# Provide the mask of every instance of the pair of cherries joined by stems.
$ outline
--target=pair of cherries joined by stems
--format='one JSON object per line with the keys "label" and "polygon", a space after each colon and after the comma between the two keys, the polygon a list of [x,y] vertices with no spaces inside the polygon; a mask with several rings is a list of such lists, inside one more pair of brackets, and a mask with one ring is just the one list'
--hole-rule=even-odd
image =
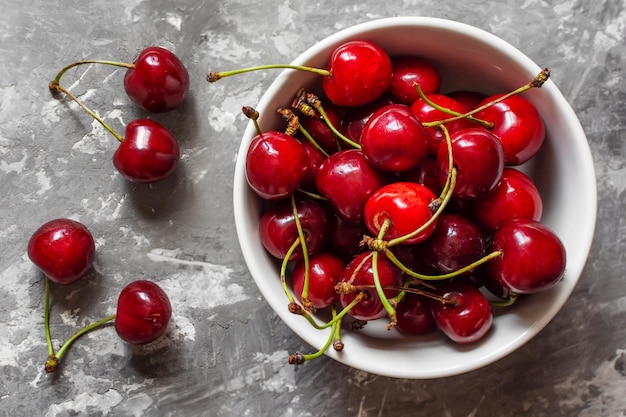
{"label": "pair of cherries joined by stems", "polygon": [[[465,344],[481,340],[493,325],[492,306],[511,306],[521,295],[537,293],[556,284],[564,274],[566,253],[563,244],[551,230],[540,222],[543,202],[532,180],[516,167],[532,159],[545,140],[545,128],[536,107],[519,95],[530,88],[540,88],[550,75],[546,68],[531,81],[510,93],[487,96],[470,90],[439,94],[441,82],[437,70],[426,58],[415,56],[389,57],[383,49],[368,41],[347,41],[331,53],[327,69],[285,65],[269,65],[208,74],[209,83],[239,73],[270,68],[289,68],[322,74],[321,97],[300,89],[289,107],[276,109],[288,123],[284,131],[263,131],[258,124],[259,113],[247,106],[242,110],[255,123],[258,134],[251,141],[246,157],[246,177],[251,189],[265,202],[258,227],[263,248],[280,261],[280,279],[292,313],[304,316],[315,328],[332,329],[326,344],[316,354],[291,354],[289,363],[299,364],[323,354],[331,345],[341,351],[341,321],[347,314],[353,318],[353,329],[387,316],[390,320],[388,328],[421,335],[438,328],[454,342]],[[310,315],[319,309],[329,309],[332,317],[322,325]]]}
{"label": "pair of cherries joined by stems", "polygon": [[175,170],[180,158],[180,147],[178,141],[166,127],[151,119],[136,119],[126,125],[124,137],[118,133],[90,108],[60,84],[62,76],[70,69],[84,64],[105,64],[128,69],[124,77],[124,87],[127,94],[132,101],[148,112],[155,113],[167,112],[180,106],[187,96],[189,88],[189,75],[184,65],[175,54],[162,47],[153,46],[143,49],[133,63],[102,60],[84,60],[75,62],[63,68],[49,84],[50,91],[64,93],[74,101],[97,121],[121,143],[113,155],[113,165],[130,182],[150,183],[159,181],[169,176]]}
{"label": "pair of cherries joined by stems", "polygon": [[167,295],[159,285],[149,280],[137,280],[130,283],[123,288],[118,297],[116,313],[82,328],[76,332],[55,352],[52,342],[49,319],[51,285],[69,285],[86,276],[93,266],[96,251],[94,239],[88,228],[81,223],[67,218],[58,218],[45,223],[33,233],[29,241],[27,252],[30,259],[45,275],[45,301],[44,322],[48,353],[45,368],[46,372],[51,373],[57,369],[59,362],[69,347],[82,335],[113,321],[116,332],[121,339],[132,344],[145,344],[155,341],[165,333],[172,313],[171,303]]}

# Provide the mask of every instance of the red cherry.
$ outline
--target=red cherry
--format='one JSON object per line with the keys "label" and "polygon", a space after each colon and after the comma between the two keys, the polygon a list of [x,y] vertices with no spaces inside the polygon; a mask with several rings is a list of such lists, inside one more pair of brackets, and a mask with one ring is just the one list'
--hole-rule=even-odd
{"label": "red cherry", "polygon": [[[259,224],[259,233],[262,244],[270,254],[279,259],[283,259],[298,237],[298,232],[290,199],[285,199],[268,208],[261,217]],[[329,233],[329,224],[326,212],[319,204],[308,198],[296,197],[296,207],[298,216],[305,238],[308,253],[313,254],[322,248],[326,241]],[[300,247],[292,253],[290,260],[302,259],[303,255],[302,248]]]}
{"label": "red cherry", "polygon": [[326,158],[323,154],[314,147],[311,143],[307,142],[301,142],[308,156],[309,161],[309,165],[307,169],[304,177],[301,184],[301,188],[314,193],[317,189],[316,180],[319,167]]}
{"label": "red cherry", "polygon": [[514,168],[507,167],[503,171],[500,182],[491,191],[472,202],[470,210],[472,219],[487,233],[491,233],[502,223],[511,219],[519,218],[539,221],[542,215],[543,207],[542,200],[538,190],[532,180],[524,173]]}
{"label": "red cherry", "polygon": [[[365,285],[370,286],[374,285],[373,269],[372,262],[372,252],[364,252],[352,260],[347,266],[342,274],[341,281],[349,283],[353,285]],[[366,321],[379,319],[383,317],[387,314],[383,304],[378,295],[376,289],[371,286],[362,290],[367,296],[356,305],[350,309],[349,314],[356,319]],[[378,258],[377,262],[379,279],[381,286],[399,286],[402,282],[402,274],[401,270],[388,260],[382,253]],[[357,296],[358,292],[353,292],[346,294],[340,294],[339,301],[344,308],[350,304]],[[387,289],[383,292],[388,299],[398,294],[398,290]]]}
{"label": "red cherry", "polygon": [[[532,158],[542,146],[545,138],[545,126],[538,111],[529,101],[518,95],[514,95],[475,114],[475,117],[495,123],[492,131],[502,142],[505,155],[505,165],[520,165]],[[480,105],[487,103],[503,95],[501,94],[486,98]]]}
{"label": "red cherry", "polygon": [[[411,109],[419,121],[423,123],[444,120],[452,116],[431,106],[424,99],[419,98],[412,104]],[[436,104],[447,109],[461,113],[466,113],[465,107],[461,104],[453,99],[445,95],[431,94],[426,97]],[[436,155],[441,142],[445,139],[443,131],[439,127],[433,126],[426,129],[429,135],[429,154]],[[445,126],[450,134],[463,129],[477,127],[475,123],[465,119],[461,119],[453,122],[448,122]]]}
{"label": "red cherry", "polygon": [[400,56],[392,59],[392,66],[393,70],[391,83],[387,93],[391,97],[393,101],[410,106],[420,97],[414,84],[417,83],[425,95],[438,93],[441,85],[441,78],[439,73],[433,64],[428,60],[422,57],[416,56]]}
{"label": "red cherry", "polygon": [[351,259],[363,251],[360,245],[364,235],[369,233],[368,229],[362,221],[354,222],[348,221],[334,211],[329,215],[330,225],[330,233],[328,243],[328,248],[344,259]]}
{"label": "red cherry", "polygon": [[[428,188],[420,184],[408,182],[396,182],[385,186],[376,191],[369,199],[365,205],[364,220],[371,233],[377,236],[384,222],[388,220],[390,225],[383,239],[388,240],[399,238],[415,231],[421,227],[431,219],[433,215],[431,204],[436,197]],[[425,240],[434,230],[436,222],[416,235],[403,241],[404,244],[413,244]]]}
{"label": "red cherry", "polygon": [[[339,151],[337,138],[324,119],[315,117],[302,116],[298,118],[300,124],[322,149],[329,154]],[[322,105],[325,113],[328,118],[328,120],[333,127],[338,128],[341,126],[342,116],[340,108],[324,99],[323,98]]]}
{"label": "red cherry", "polygon": [[365,125],[374,112],[381,108],[393,103],[393,102],[385,97],[382,97],[374,101],[363,106],[347,108],[346,109],[342,118],[341,127],[341,132],[355,143],[360,143],[360,139],[362,131]]}
{"label": "red cherry", "polygon": [[393,172],[401,172],[416,168],[421,161],[425,158],[428,152],[429,136],[426,130],[408,106],[400,104],[391,104],[380,109],[371,116],[365,126],[361,135],[361,143],[362,151],[370,163],[382,170]]}
{"label": "red cherry", "polygon": [[92,267],[95,255],[95,242],[89,230],[82,224],[76,221],[64,218],[48,221],[35,231],[29,240],[27,253],[31,261],[52,281],[59,284],[69,284],[83,277]]}
{"label": "red cherry", "polygon": [[424,335],[433,332],[437,327],[431,312],[429,299],[421,295],[409,293],[407,293],[398,305],[396,309],[396,314],[397,322],[395,328],[403,332],[418,335]]}
{"label": "red cherry", "polygon": [[156,122],[146,119],[132,120],[126,127],[125,137],[114,154],[113,159],[114,166],[128,181],[146,183],[155,182],[166,178],[175,170],[180,158],[180,151],[179,144],[171,133],[163,126]]}
{"label": "red cherry", "polygon": [[328,66],[331,75],[324,77],[322,83],[325,94],[335,105],[349,107],[361,106],[371,102],[382,96],[391,83],[392,69],[391,60],[385,51],[377,45],[367,41],[359,40],[345,42],[336,48],[331,54]]}
{"label": "red cherry", "polygon": [[156,283],[145,280],[139,280],[129,283],[121,292],[118,299],[115,321],[115,330],[120,338],[131,344],[145,344],[156,340],[166,332],[172,311],[170,301],[166,293]]}
{"label": "red cherry", "polygon": [[[309,286],[308,291],[309,299],[315,309],[322,309],[330,306],[338,300],[339,296],[335,289],[335,285],[338,283],[345,268],[344,262],[336,255],[326,252],[320,252],[311,256],[309,260]],[[292,275],[292,284],[295,295],[300,299],[304,287],[305,275],[305,265],[303,259],[295,264]]]}
{"label": "red cherry", "polygon": [[500,225],[493,235],[492,250],[502,251],[502,255],[486,263],[485,271],[505,287],[518,294],[529,294],[542,291],[553,286],[562,278],[566,265],[566,253],[563,244],[553,231],[545,225],[534,220],[514,219]]}
{"label": "red cherry", "polygon": [[309,158],[303,144],[293,137],[279,131],[269,131],[258,135],[252,140],[247,152],[246,163],[246,174],[249,185],[261,198],[268,200],[275,200],[284,198],[294,193],[303,181],[310,164]]}
{"label": "red cherry", "polygon": [[364,208],[367,201],[373,193],[389,181],[387,174],[373,167],[366,159],[361,150],[351,149],[346,149],[329,156],[319,167],[317,178],[317,185],[319,192],[328,199],[339,215],[349,221],[355,222],[362,221]]}
{"label": "red cherry", "polygon": [[439,287],[434,293],[454,303],[448,303],[437,300],[430,301],[431,311],[438,327],[452,340],[460,344],[472,343],[482,339],[489,330],[493,322],[493,315],[491,305],[484,295],[475,287],[467,283],[456,281],[449,281]]}
{"label": "red cherry", "polygon": [[[474,198],[483,195],[495,187],[501,177],[504,167],[504,154],[502,144],[494,134],[482,128],[471,128],[458,131],[451,135],[452,152],[457,173],[456,185],[452,195],[459,198]],[[441,142],[437,156],[437,179],[442,187],[445,183],[449,173],[448,147],[446,142]]]}
{"label": "red cherry", "polygon": [[134,67],[127,70],[124,79],[124,87],[129,97],[136,103],[148,111],[153,112],[163,112],[171,110],[177,107],[183,102],[187,95],[190,83],[188,73],[185,67],[175,54],[162,47],[151,46],[141,51],[134,63]]}
{"label": "red cherry", "polygon": [[467,90],[458,90],[447,94],[447,96],[453,99],[464,107],[465,111],[463,113],[468,112],[478,107],[483,100],[488,97],[484,94],[479,92]]}
{"label": "red cherry", "polygon": [[436,168],[437,166],[435,158],[431,156],[427,156],[416,168],[411,170],[400,173],[401,180],[404,181],[413,182],[424,185],[432,191],[436,195],[440,195],[442,191],[442,186],[440,186],[436,176]]}

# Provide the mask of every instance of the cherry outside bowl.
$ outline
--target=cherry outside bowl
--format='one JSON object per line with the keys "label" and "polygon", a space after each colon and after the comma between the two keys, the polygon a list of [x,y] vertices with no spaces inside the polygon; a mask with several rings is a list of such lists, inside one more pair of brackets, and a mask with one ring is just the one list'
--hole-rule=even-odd
{"label": "cherry outside bowl", "polygon": [[[326,355],[348,366],[376,374],[398,378],[427,379],[457,375],[488,365],[510,354],[530,340],[554,318],[571,294],[579,279],[588,256],[595,227],[597,204],[596,180],[592,158],[585,134],[574,112],[553,81],[549,80],[540,88],[523,93],[538,109],[546,125],[547,138],[540,153],[522,168],[535,181],[543,199],[544,209],[542,222],[554,230],[564,243],[567,253],[567,268],[563,280],[551,289],[520,301],[494,318],[494,326],[486,338],[475,344],[462,346],[449,342],[441,333],[426,337],[405,336],[394,330],[386,331],[386,319],[371,322],[361,331],[356,332],[346,329],[342,334],[345,347],[342,353],[329,349]],[[324,67],[332,50],[343,42],[354,39],[365,39],[377,43],[392,56],[414,54],[429,58],[439,69],[443,81],[441,89],[443,93],[459,89],[477,90],[487,94],[510,91],[526,83],[539,73],[541,68],[512,45],[485,31],[459,22],[427,17],[399,17],[371,21],[342,30],[315,44],[295,59],[294,64]],[[237,160],[234,181],[234,212],[238,237],[246,263],[261,293],[279,317],[315,351],[324,345],[328,332],[316,330],[301,317],[287,312],[287,301],[279,280],[279,264],[263,249],[258,230],[260,207],[258,198],[248,186],[245,174],[246,151],[255,133],[251,123],[244,133]],[[313,88],[321,83],[320,76],[302,71],[284,70],[277,78],[256,106],[261,115],[259,122],[263,130],[284,128],[284,122],[274,111],[279,107],[288,106],[299,87]],[[314,366],[311,362],[300,366]]]}

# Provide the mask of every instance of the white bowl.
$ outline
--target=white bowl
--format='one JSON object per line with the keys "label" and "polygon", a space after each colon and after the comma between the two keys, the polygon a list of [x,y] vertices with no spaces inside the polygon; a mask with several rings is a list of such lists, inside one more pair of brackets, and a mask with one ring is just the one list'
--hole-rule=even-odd
{"label": "white bowl", "polygon": [[[461,346],[450,342],[441,334],[423,338],[402,335],[398,332],[385,330],[386,321],[371,322],[360,332],[345,330],[342,337],[345,344],[343,353],[328,349],[327,355],[348,366],[376,374],[398,378],[427,379],[461,374],[487,365],[506,356],[530,340],[551,321],[568,299],[579,279],[588,256],[595,227],[597,204],[596,180],[592,158],[585,134],[573,110],[552,81],[548,80],[541,88],[525,92],[524,96],[536,106],[546,123],[547,139],[539,155],[524,169],[535,181],[543,198],[544,208],[542,220],[563,240],[567,253],[567,269],[562,282],[547,291],[522,300],[495,317],[493,329],[486,338],[476,344]],[[391,55],[413,54],[428,57],[441,71],[444,92],[460,89],[478,90],[488,94],[509,91],[527,83],[542,69],[516,48],[496,36],[469,25],[443,19],[422,17],[399,17],[372,21],[347,28],[324,39],[307,50],[295,60],[294,64],[324,67],[332,50],[341,43],[354,39],[365,39],[377,43]],[[234,212],[238,237],[246,263],[263,296],[281,319],[315,351],[326,342],[328,333],[314,329],[301,317],[288,313],[286,297],[280,284],[277,261],[265,251],[259,238],[258,228],[260,209],[258,199],[246,183],[245,168],[246,151],[256,132],[251,123],[245,131],[237,159],[234,181]],[[256,106],[261,115],[259,122],[264,130],[284,128],[284,122],[275,113],[276,108],[289,105],[298,88],[320,83],[319,75],[293,70],[283,70]]]}

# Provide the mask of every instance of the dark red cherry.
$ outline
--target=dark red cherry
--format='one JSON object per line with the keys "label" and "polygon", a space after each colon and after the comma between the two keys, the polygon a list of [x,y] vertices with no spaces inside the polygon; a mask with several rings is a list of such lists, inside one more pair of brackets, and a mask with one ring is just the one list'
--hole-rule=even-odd
{"label": "dark red cherry", "polygon": [[438,93],[441,85],[441,78],[439,72],[431,62],[425,58],[418,56],[400,56],[392,58],[392,80],[387,93],[393,101],[410,106],[420,97],[414,84],[418,84],[425,95]]}
{"label": "dark red cherry", "polygon": [[[335,289],[335,285],[339,282],[342,274],[346,266],[341,258],[328,252],[319,252],[311,256],[309,260],[309,282],[308,295],[314,309],[322,309],[330,306],[338,300],[339,296]],[[294,293],[297,298],[301,300],[301,295],[304,287],[305,275],[305,264],[302,259],[295,264],[292,274],[292,284]]]}
{"label": "dark red cherry", "polygon": [[478,199],[472,201],[470,210],[472,219],[482,228],[484,232],[491,233],[502,223],[511,219],[519,218],[539,221],[542,215],[543,205],[541,197],[537,188],[533,182],[526,174],[512,167],[506,167],[503,171],[500,181],[492,190]]}
{"label": "dark red cherry", "polygon": [[415,182],[423,185],[430,189],[435,195],[440,195],[442,191],[442,186],[440,186],[436,176],[436,166],[437,168],[436,160],[433,156],[429,155],[414,169],[400,173],[400,177],[402,181]]}
{"label": "dark red cherry", "polygon": [[292,195],[302,183],[305,177],[310,164],[309,157],[305,148],[298,140],[284,133],[276,131],[269,131],[258,135],[252,140],[247,152],[246,161],[246,177],[251,188],[262,198],[266,200],[277,200]]}
{"label": "dark red cherry", "polygon": [[124,87],[129,97],[136,103],[148,111],[157,113],[171,110],[179,106],[185,99],[188,93],[190,83],[188,72],[183,64],[176,55],[163,47],[151,46],[141,51],[134,63],[134,67],[127,70],[124,79]]}
{"label": "dark red cherry", "polygon": [[466,344],[475,342],[483,338],[492,326],[493,316],[491,305],[484,295],[475,287],[464,282],[456,281],[449,281],[438,287],[435,293],[452,303],[432,300],[430,305],[432,314],[437,325],[450,339],[460,344]]}
{"label": "dark red cherry", "polygon": [[342,118],[341,131],[344,135],[356,143],[360,143],[360,139],[363,128],[373,113],[379,109],[393,103],[393,102],[385,97],[383,97],[363,106],[346,108]]}
{"label": "dark red cherry", "polygon": [[[452,152],[457,174],[456,185],[453,191],[453,196],[460,198],[475,198],[485,194],[495,187],[501,177],[504,167],[504,154],[502,144],[494,134],[483,128],[477,127],[458,131],[451,135]],[[445,183],[449,172],[448,149],[447,143],[441,142],[437,156],[437,180],[442,187]]]}
{"label": "dark red cherry", "polygon": [[369,234],[368,229],[362,221],[352,222],[346,220],[334,211],[329,215],[330,225],[330,233],[328,241],[328,248],[344,259],[351,259],[364,250],[359,245],[365,235]]}
{"label": "dark red cherry", "polygon": [[429,137],[427,131],[408,106],[400,104],[391,104],[380,109],[371,116],[363,129],[361,136],[361,143],[362,151],[370,163],[382,170],[393,172],[400,172],[415,169],[428,153]]}
{"label": "dark red cherry", "polygon": [[433,332],[437,327],[431,312],[429,298],[417,294],[407,293],[398,305],[396,309],[396,314],[397,322],[395,328],[403,332],[418,335],[424,335]]}
{"label": "dark red cherry", "polygon": [[[475,117],[495,123],[492,132],[502,140],[506,165],[520,165],[529,160],[536,154],[543,144],[545,137],[545,126],[537,109],[526,99],[518,95],[514,95],[475,114]],[[481,105],[497,98],[502,95],[495,95],[484,100]]]}
{"label": "dark red cherry", "polygon": [[[373,252],[364,252],[352,260],[347,266],[342,274],[341,281],[356,285],[374,286],[372,259]],[[350,309],[349,314],[356,319],[366,321],[379,319],[383,317],[387,314],[383,304],[378,295],[374,287],[361,289],[367,296],[355,306]],[[379,281],[382,286],[398,286],[402,284],[402,274],[401,270],[388,260],[384,255],[380,254],[377,261]],[[340,294],[339,301],[344,308],[350,304],[357,296],[358,292],[353,292],[346,294]],[[391,298],[397,295],[399,291],[392,289],[387,289],[383,291],[387,298]]]}
{"label": "dark red cherry", "polygon": [[180,146],[170,131],[157,122],[147,119],[132,120],[126,127],[124,140],[120,144],[113,157],[113,163],[117,170],[128,180],[132,182],[147,183],[159,181],[169,176],[177,167],[180,157]]}
{"label": "dark red cherry", "polygon": [[436,227],[430,237],[420,244],[420,251],[423,261],[441,273],[450,273],[470,264],[485,256],[486,248],[480,229],[472,222],[463,216],[456,214],[443,213],[439,216]]}
{"label": "dark red cherry", "polygon": [[317,178],[317,173],[321,164],[326,158],[323,154],[314,147],[311,143],[307,142],[301,142],[308,156],[309,161],[309,165],[300,186],[307,191],[314,192],[317,190],[316,180]]}
{"label": "dark red cherry", "polygon": [[[390,226],[382,239],[386,240],[395,239],[414,232],[426,224],[433,216],[432,202],[436,197],[428,188],[420,184],[409,182],[394,182],[379,189],[370,197],[365,206],[364,217],[365,224],[374,236],[378,235],[384,222],[389,220]],[[413,244],[425,240],[434,230],[436,222],[433,222],[430,226],[416,235],[404,240],[403,244]]]}
{"label": "dark red cherry", "polygon": [[556,234],[547,226],[539,222],[531,220],[515,219],[501,224],[494,233],[492,243],[492,250],[502,251],[502,255],[486,263],[485,271],[504,286],[514,292],[520,294],[529,294],[539,292],[553,286],[562,278],[566,265],[566,252],[563,244]]}
{"label": "dark red cherry", "polygon": [[365,40],[356,40],[346,42],[337,47],[332,53],[329,60],[328,68],[331,76],[324,76],[322,84],[326,97],[336,105],[348,107],[362,106],[375,100],[384,94],[391,82],[392,68],[391,60],[385,51],[377,45]]}
{"label": "dark red cherry", "polygon": [[[339,151],[339,144],[337,138],[326,122],[321,116],[317,117],[310,117],[302,115],[298,119],[301,125],[320,147],[329,154]],[[340,108],[329,102],[325,99],[322,99],[323,107],[325,113],[330,123],[334,128],[339,129],[342,121],[342,116]]]}
{"label": "dark red cherry", "polygon": [[319,192],[328,199],[339,215],[348,221],[357,222],[363,220],[363,212],[366,202],[373,193],[389,181],[388,175],[372,166],[366,159],[362,152],[356,149],[346,149],[331,155],[320,165],[317,176],[317,185]]}
{"label": "dark red cherry", "polygon": [[[419,121],[423,123],[443,120],[454,117],[433,107],[419,97],[412,105],[411,109]],[[446,95],[432,94],[426,97],[436,104],[452,111],[460,113],[465,113],[465,107]],[[432,156],[437,154],[440,143],[445,139],[442,129],[436,126],[426,128],[429,135],[429,152]],[[445,126],[450,134],[463,129],[477,127],[476,123],[470,121],[466,119],[461,119],[456,121],[446,123]]]}
{"label": "dark red cherry", "polygon": [[165,333],[172,313],[171,303],[166,293],[156,283],[145,280],[140,280],[129,283],[121,292],[118,299],[115,321],[115,329],[119,337],[130,344],[145,344],[156,340]]}
{"label": "dark red cherry", "polygon": [[461,104],[465,110],[464,114],[478,107],[483,100],[487,98],[487,95],[476,91],[466,90],[458,90],[453,92],[448,93],[447,96],[453,99],[457,102]]}
{"label": "dark red cherry", "polygon": [[[298,237],[298,232],[290,198],[278,202],[267,209],[261,217],[259,224],[259,233],[262,244],[270,254],[279,259],[283,259]],[[312,254],[323,248],[329,233],[329,224],[326,212],[319,204],[309,198],[301,197],[296,197],[296,206],[299,221],[303,230],[308,253]],[[302,259],[303,253],[300,245],[293,253],[289,259],[294,260]]]}
{"label": "dark red cherry", "polygon": [[30,260],[52,281],[59,284],[69,284],[83,277],[92,267],[95,255],[95,243],[91,233],[84,225],[76,221],[64,218],[52,220],[44,224],[33,233],[29,241],[27,250]]}

